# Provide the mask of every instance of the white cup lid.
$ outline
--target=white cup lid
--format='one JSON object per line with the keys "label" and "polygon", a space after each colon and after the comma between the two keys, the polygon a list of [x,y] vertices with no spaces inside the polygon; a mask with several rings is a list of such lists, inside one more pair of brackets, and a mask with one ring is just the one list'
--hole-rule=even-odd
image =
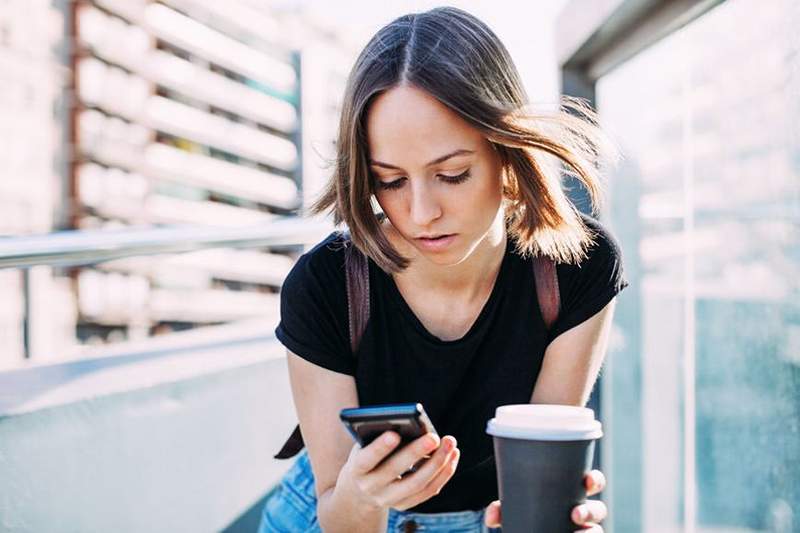
{"label": "white cup lid", "polygon": [[487,433],[499,437],[538,440],[584,440],[600,438],[603,434],[601,423],[595,419],[594,411],[590,408],[563,405],[525,404],[498,406],[495,416],[487,423]]}

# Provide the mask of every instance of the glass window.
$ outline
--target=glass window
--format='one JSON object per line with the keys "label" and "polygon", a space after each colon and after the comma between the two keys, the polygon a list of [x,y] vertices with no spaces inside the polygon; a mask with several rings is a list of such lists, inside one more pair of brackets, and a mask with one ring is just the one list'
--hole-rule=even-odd
{"label": "glass window", "polygon": [[617,330],[603,384],[604,409],[610,437],[603,460],[611,482],[609,496],[613,531],[800,531],[800,209],[800,4],[793,0],[762,2],[730,0],[622,65],[597,82],[597,103],[602,119],[621,145],[627,159],[611,176],[607,216],[625,251],[628,277],[633,287],[619,298]]}

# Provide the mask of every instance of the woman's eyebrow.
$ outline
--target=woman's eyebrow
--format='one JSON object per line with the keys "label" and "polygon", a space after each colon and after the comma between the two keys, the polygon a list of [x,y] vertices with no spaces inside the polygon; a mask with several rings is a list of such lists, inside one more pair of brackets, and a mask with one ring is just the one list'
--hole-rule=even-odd
{"label": "woman's eyebrow", "polygon": [[[474,151],[465,149],[458,149],[454,151],[437,158],[427,163],[425,166],[428,167],[439,164],[451,158],[462,155],[474,154]],[[369,165],[396,170],[402,170],[401,168],[393,165],[375,160],[369,160]]]}

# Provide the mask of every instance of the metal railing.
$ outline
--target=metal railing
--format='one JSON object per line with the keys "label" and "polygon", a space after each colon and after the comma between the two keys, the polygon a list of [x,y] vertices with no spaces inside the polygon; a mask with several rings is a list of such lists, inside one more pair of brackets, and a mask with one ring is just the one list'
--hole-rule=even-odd
{"label": "metal railing", "polygon": [[218,247],[237,248],[278,247],[302,245],[315,242],[332,229],[331,224],[320,220],[289,217],[254,226],[242,227],[216,227],[176,226],[103,230],[71,230],[41,235],[4,237],[0,238],[0,268],[24,268],[40,265],[59,266],[63,267],[89,265],[111,260],[135,256],[187,252]]}
{"label": "metal railing", "polygon": [[[78,523],[86,529],[105,531],[108,523],[127,523],[129,529],[179,529],[193,519],[190,529],[208,528],[243,531],[242,504],[255,507],[271,484],[277,481],[285,468],[262,451],[279,448],[282,438],[296,424],[284,365],[277,357],[284,352],[261,317],[252,320],[205,327],[136,340],[91,347],[64,358],[28,361],[17,368],[0,369],[0,456],[10,481],[0,484],[0,514],[15,524],[26,524],[36,516],[35,530],[47,529],[41,524]],[[162,227],[58,232],[45,235],[0,237],[0,269],[20,268],[23,274],[40,265],[75,267],[135,256],[186,252],[214,248],[283,248],[316,242],[333,228],[328,223],[289,217],[250,227],[227,228],[190,227]],[[196,501],[219,501],[218,487],[231,475],[245,480],[240,490],[199,518],[189,509],[177,509],[170,496],[197,486],[211,487],[202,494],[192,493]],[[108,487],[120,487],[153,495],[145,526],[125,502],[109,495]],[[71,487],[66,508],[46,504],[53,487]],[[185,465],[212,463],[222,445],[234,460],[209,469],[191,469]],[[17,486],[45,487],[33,497],[18,497]],[[243,438],[231,439],[213,428],[224,427]],[[105,513],[96,513],[97,502],[104,499]],[[72,458],[65,467],[60,455]]]}
{"label": "metal railing", "polygon": [[[242,227],[167,226],[159,227],[137,227],[107,230],[71,230],[38,235],[0,237],[0,269],[21,268],[27,281],[27,268],[38,266],[76,267],[92,265],[113,260],[139,256],[180,253],[216,248],[289,248],[317,242],[334,228],[325,220],[287,217],[258,225]],[[30,358],[29,333],[30,323],[27,288],[25,290],[23,312],[23,356],[26,361]],[[118,351],[125,342],[115,343],[114,353]]]}

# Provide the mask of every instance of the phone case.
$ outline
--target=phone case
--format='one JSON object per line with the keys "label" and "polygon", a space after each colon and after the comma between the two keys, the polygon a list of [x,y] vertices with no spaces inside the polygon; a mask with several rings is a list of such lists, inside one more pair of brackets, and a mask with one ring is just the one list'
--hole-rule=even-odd
{"label": "phone case", "polygon": [[386,431],[394,431],[400,435],[402,446],[429,432],[436,433],[435,429],[420,403],[409,403],[352,408],[341,410],[340,417],[346,427],[356,441],[363,447],[367,446],[376,438]]}

